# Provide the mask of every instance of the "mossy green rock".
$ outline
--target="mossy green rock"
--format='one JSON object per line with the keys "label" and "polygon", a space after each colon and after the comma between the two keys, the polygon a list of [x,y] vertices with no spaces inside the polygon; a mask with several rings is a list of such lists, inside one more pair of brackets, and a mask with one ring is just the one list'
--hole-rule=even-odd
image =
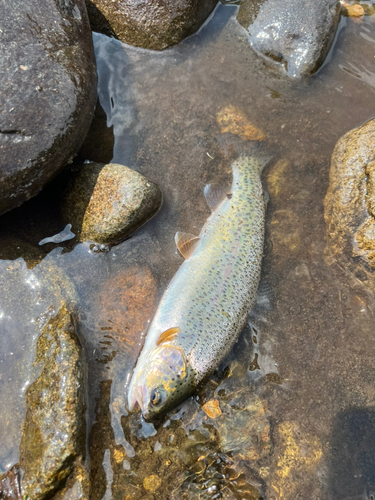
{"label": "mossy green rock", "polygon": [[123,165],[117,164],[109,164],[89,163],[83,165],[68,187],[62,206],[63,218],[72,225],[74,231],[81,241],[90,240],[98,243],[109,244],[115,244],[121,241],[155,214],[161,205],[162,195],[159,187],[140,174]]}
{"label": "mossy green rock", "polygon": [[107,35],[114,35],[123,42],[132,45],[149,49],[160,50],[178,43],[188,36],[196,32],[204,22],[217,4],[217,0],[164,0],[163,2],[152,0],[86,0],[87,7],[92,29]]}
{"label": "mossy green rock", "polygon": [[42,500],[61,487],[71,472],[75,460],[85,452],[85,398],[84,369],[82,359],[82,349],[75,331],[73,320],[65,304],[46,325],[38,341],[36,365],[41,371],[40,375],[29,387],[26,394],[27,410],[20,447],[20,466],[24,471],[22,482],[23,493],[29,498],[35,500]]}

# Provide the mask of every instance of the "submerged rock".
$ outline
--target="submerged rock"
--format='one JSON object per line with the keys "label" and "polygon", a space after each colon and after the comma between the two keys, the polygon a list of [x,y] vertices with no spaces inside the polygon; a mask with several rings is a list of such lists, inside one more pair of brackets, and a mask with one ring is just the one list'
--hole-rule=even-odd
{"label": "submerged rock", "polygon": [[375,120],[371,120],[365,124],[348,132],[336,144],[331,161],[329,186],[324,203],[324,216],[327,228],[327,236],[328,246],[326,252],[327,258],[332,258],[343,253],[353,256],[358,256],[371,267],[375,267],[375,156],[374,152],[375,136]]}
{"label": "submerged rock", "polygon": [[357,3],[351,4],[349,3],[344,0],[342,0],[343,12],[344,15],[348,17],[355,18],[363,18],[365,14],[365,10],[364,9],[360,4],[355,4]]}
{"label": "submerged rock", "polygon": [[[301,478],[311,475],[317,474],[317,470],[323,455],[322,444],[317,436],[305,433],[296,422],[290,421],[286,421],[277,426],[275,434],[275,471],[271,478],[270,493],[269,498],[273,500],[302,498],[299,489],[301,486]],[[313,491],[310,498],[317,498]]]}
{"label": "submerged rock", "polygon": [[239,137],[244,140],[255,141],[264,141],[266,137],[262,130],[254,126],[248,119],[243,111],[236,107],[231,105],[223,109],[216,115],[216,119],[222,133],[229,133],[240,136]]}
{"label": "submerged rock", "polygon": [[38,341],[36,363],[41,372],[38,378],[27,388],[27,410],[20,448],[20,466],[24,471],[22,482],[22,489],[29,499],[38,500],[48,497],[61,486],[71,472],[74,462],[85,451],[85,398],[84,369],[82,359],[82,351],[71,316],[66,306],[63,306],[55,317],[47,323]]}
{"label": "submerged rock", "polygon": [[249,461],[256,461],[268,456],[271,450],[271,441],[270,426],[269,422],[262,399],[245,387],[239,387],[238,380],[230,378],[216,389],[216,393],[221,395],[220,405],[222,414],[212,422],[216,429],[218,434],[221,452],[231,456],[237,456],[242,459]]}
{"label": "submerged rock", "polygon": [[[204,22],[217,4],[217,0],[166,0],[162,2],[151,0],[113,0],[109,2],[105,0],[86,0],[91,23],[93,30],[103,32],[107,35],[114,33],[119,40],[128,44],[149,49],[160,50],[178,43],[188,36],[196,32]],[[103,23],[103,16],[108,24]]]}
{"label": "submerged rock", "polygon": [[0,261],[0,288],[1,292],[0,307],[0,460],[0,475],[19,461],[20,456],[19,452],[22,433],[27,407],[26,389],[40,374],[40,366],[35,364],[37,341],[47,323],[66,302],[77,302],[77,294],[73,284],[63,270],[56,264],[52,254],[31,270],[27,268],[25,262],[20,258],[12,262],[8,261]]}
{"label": "submerged rock", "polygon": [[321,66],[332,44],[338,24],[341,3],[336,0],[317,0],[313,2],[302,2],[298,0],[267,0],[255,10],[252,0],[243,0],[238,15],[238,20],[249,33],[249,42],[254,50],[291,77],[298,78],[311,75]]}
{"label": "submerged rock", "polygon": [[162,196],[159,187],[138,173],[122,165],[116,164],[107,164],[89,163],[82,166],[68,188],[63,201],[62,211],[65,221],[72,224],[74,233],[78,234],[80,241],[89,240],[105,244],[114,244],[118,243],[153,216],[161,206]]}
{"label": "submerged rock", "polygon": [[6,15],[2,15],[0,21],[0,72],[2,76],[0,83],[0,198],[0,214],[18,206],[41,190],[45,183],[55,176],[71,159],[79,148],[85,137],[91,121],[96,101],[96,75],[91,33],[86,11],[84,0],[48,1],[18,0],[10,3],[1,1],[2,8]]}
{"label": "submerged rock", "polygon": [[98,296],[98,300],[95,307],[98,316],[98,320],[95,327],[95,332],[98,332],[100,342],[105,336],[107,341],[111,341],[109,346],[101,344],[102,359],[108,360],[113,353],[119,351],[123,353],[130,364],[133,364],[139,352],[141,340],[147,330],[149,320],[156,306],[158,295],[157,281],[147,266],[134,266],[122,270],[104,283]]}

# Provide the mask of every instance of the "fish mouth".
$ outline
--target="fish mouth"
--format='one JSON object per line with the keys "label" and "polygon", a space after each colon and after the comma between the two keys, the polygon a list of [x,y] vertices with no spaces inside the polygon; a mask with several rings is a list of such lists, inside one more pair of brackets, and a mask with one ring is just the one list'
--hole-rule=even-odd
{"label": "fish mouth", "polygon": [[130,411],[133,411],[137,406],[138,404],[143,414],[143,408],[144,392],[145,392],[141,386],[137,387],[138,388],[131,387],[129,391],[128,398],[128,406]]}

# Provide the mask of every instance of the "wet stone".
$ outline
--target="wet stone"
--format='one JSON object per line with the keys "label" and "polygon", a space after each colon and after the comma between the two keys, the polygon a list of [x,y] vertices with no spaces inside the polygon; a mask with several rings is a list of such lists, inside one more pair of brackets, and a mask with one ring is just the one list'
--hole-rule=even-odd
{"label": "wet stone", "polygon": [[87,16],[84,0],[50,1],[44,0],[38,1],[26,0],[9,3],[1,1],[2,8],[6,15],[1,16],[0,23],[1,40],[0,45],[0,72],[2,76],[0,84],[0,162],[0,214],[16,207],[39,192],[72,158],[78,150],[86,135],[92,118],[96,100],[96,72],[90,27]]}
{"label": "wet stone", "polygon": [[214,399],[209,401],[202,407],[207,416],[212,419],[217,418],[222,414],[220,407],[219,401],[216,399]]}
{"label": "wet stone", "polygon": [[73,232],[77,234],[81,241],[91,240],[100,243],[114,244],[118,243],[153,216],[161,206],[162,200],[162,195],[159,187],[138,173],[123,165],[115,164],[109,164],[105,165],[92,162],[81,166],[68,187],[62,203],[62,211],[64,219],[73,225]]}
{"label": "wet stone", "polygon": [[100,332],[100,340],[110,340],[110,347],[102,346],[102,361],[109,360],[110,353],[119,351],[133,364],[139,352],[141,340],[147,329],[149,319],[155,309],[158,295],[157,281],[147,266],[135,266],[119,271],[116,275],[105,282],[98,296],[96,307],[98,317],[95,328],[95,332]]}
{"label": "wet stone", "polygon": [[241,459],[248,460],[258,460],[269,455],[271,450],[270,425],[264,407],[262,400],[256,395],[245,389],[236,392],[227,404],[222,400],[220,404],[223,412],[223,416],[215,420],[215,426],[218,432],[221,452],[232,455],[238,455]]}
{"label": "wet stone", "polygon": [[238,20],[249,33],[249,42],[253,49],[270,63],[274,65],[287,75],[293,78],[299,78],[308,76],[315,72],[322,64],[332,44],[339,20],[340,4],[337,0],[317,0],[313,2],[302,2],[298,0],[286,0],[282,2],[278,0],[266,0],[260,7],[258,13],[248,4],[253,4],[252,0],[243,0],[238,15]]}
{"label": "wet stone", "polygon": [[13,262],[0,262],[0,288],[2,292],[0,298],[0,398],[2,402],[0,406],[0,473],[4,472],[19,461],[19,451],[22,429],[25,420],[26,408],[26,399],[25,390],[41,373],[35,363],[37,341],[47,323],[66,302],[72,303],[77,301],[76,289],[64,272],[51,259],[46,258],[32,270],[28,269],[24,261],[18,259]]}
{"label": "wet stone", "polygon": [[22,500],[23,498],[21,485],[21,481],[23,473],[17,465],[14,465],[0,480],[0,499],[2,500],[11,499]]}
{"label": "wet stone", "polygon": [[86,0],[91,24],[94,31],[98,31],[110,36],[114,34],[121,42],[140,47],[157,50],[161,50],[171,45],[175,45],[191,34],[195,33],[204,22],[217,4],[217,0],[166,0],[162,2],[149,1],[115,0],[109,2],[105,0]]}
{"label": "wet stone", "polygon": [[361,18],[365,15],[365,11],[363,7],[359,4],[355,3],[353,4],[343,1],[342,0],[343,10],[343,14],[347,16],[347,17],[356,18]]}
{"label": "wet stone", "polygon": [[26,395],[27,409],[20,447],[20,466],[24,471],[22,482],[22,488],[27,497],[37,500],[45,498],[58,489],[70,474],[75,460],[84,453],[85,445],[84,439],[85,431],[85,397],[84,370],[81,347],[77,336],[72,318],[66,306],[63,306],[55,317],[48,322],[38,340],[36,364],[41,371],[39,377],[28,387]]}
{"label": "wet stone", "polygon": [[155,475],[151,475],[147,477],[143,480],[143,485],[146,491],[154,492],[160,488],[161,484],[161,480],[159,476]]}
{"label": "wet stone", "polygon": [[262,130],[258,128],[253,124],[251,122],[243,111],[235,106],[228,106],[220,111],[216,116],[217,122],[222,133],[229,133],[240,136],[239,137],[244,140],[255,141],[263,141],[266,137]]}
{"label": "wet stone", "polygon": [[360,257],[361,261],[372,268],[375,267],[375,166],[373,145],[375,140],[375,120],[372,120],[361,126],[348,132],[336,144],[331,161],[329,187],[324,202],[326,230],[328,244],[326,255],[329,261],[344,253],[349,259],[353,256]]}

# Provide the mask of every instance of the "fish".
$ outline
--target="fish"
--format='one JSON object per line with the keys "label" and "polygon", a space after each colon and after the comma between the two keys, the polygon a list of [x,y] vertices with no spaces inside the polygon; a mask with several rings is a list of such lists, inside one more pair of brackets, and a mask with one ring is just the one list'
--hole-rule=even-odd
{"label": "fish", "polygon": [[131,412],[139,405],[143,416],[147,421],[160,416],[171,410],[192,394],[217,368],[236,342],[245,324],[248,313],[255,304],[260,277],[264,240],[266,203],[261,181],[261,172],[270,160],[257,145],[252,145],[250,152],[243,152],[232,164],[232,187],[206,185],[204,195],[212,212],[198,236],[180,232],[176,233],[175,240],[179,252],[185,259],[169,284],[162,297],[147,333],[144,344],[135,366],[128,390],[128,407]]}

